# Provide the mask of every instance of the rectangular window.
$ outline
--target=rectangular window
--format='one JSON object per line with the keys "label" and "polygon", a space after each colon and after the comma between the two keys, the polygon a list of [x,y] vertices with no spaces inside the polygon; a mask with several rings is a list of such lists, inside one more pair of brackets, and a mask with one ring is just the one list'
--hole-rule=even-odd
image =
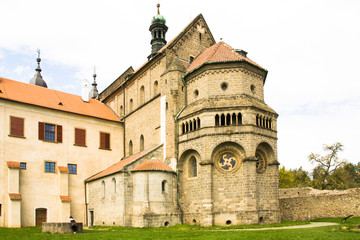
{"label": "rectangular window", "polygon": [[10,116],[10,136],[23,137],[24,137],[24,118],[21,118]]}
{"label": "rectangular window", "polygon": [[77,165],[75,164],[68,164],[69,174],[77,174]]}
{"label": "rectangular window", "polygon": [[51,142],[57,142],[61,143],[62,141],[62,126],[60,125],[51,124],[42,122],[39,122],[39,130],[38,134],[39,140],[43,140]]}
{"label": "rectangular window", "polygon": [[55,172],[55,162],[45,162],[45,172]]}
{"label": "rectangular window", "polygon": [[51,124],[45,124],[45,140],[48,141],[55,142],[55,125]]}
{"label": "rectangular window", "polygon": [[110,134],[108,133],[100,132],[100,148],[103,149],[110,149]]}
{"label": "rectangular window", "polygon": [[86,130],[84,129],[75,128],[75,145],[84,146],[86,146]]}
{"label": "rectangular window", "polygon": [[20,165],[20,169],[26,170],[26,163],[25,162],[21,162]]}

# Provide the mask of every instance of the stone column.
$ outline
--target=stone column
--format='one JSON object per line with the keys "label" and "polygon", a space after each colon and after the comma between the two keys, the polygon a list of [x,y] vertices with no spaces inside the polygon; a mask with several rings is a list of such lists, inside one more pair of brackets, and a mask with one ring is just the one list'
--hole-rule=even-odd
{"label": "stone column", "polygon": [[214,221],[213,210],[213,162],[210,160],[204,160],[200,162],[200,169],[199,173],[198,173],[201,178],[200,185],[201,183],[202,207],[201,213],[202,217],[200,224],[203,226],[212,226]]}

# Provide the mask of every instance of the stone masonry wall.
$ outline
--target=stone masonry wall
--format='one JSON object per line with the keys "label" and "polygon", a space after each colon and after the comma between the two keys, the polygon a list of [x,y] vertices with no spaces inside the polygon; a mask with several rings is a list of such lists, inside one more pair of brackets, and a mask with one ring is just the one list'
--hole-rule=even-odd
{"label": "stone masonry wall", "polygon": [[289,221],[308,220],[316,218],[337,217],[345,217],[349,215],[360,216],[360,188],[341,191],[333,190],[318,190],[310,188],[295,188],[291,189],[279,189],[281,220],[284,221]]}

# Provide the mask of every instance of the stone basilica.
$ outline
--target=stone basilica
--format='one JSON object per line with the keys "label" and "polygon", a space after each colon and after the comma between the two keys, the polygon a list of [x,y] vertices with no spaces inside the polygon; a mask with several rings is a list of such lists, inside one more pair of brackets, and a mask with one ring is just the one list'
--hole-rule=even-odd
{"label": "stone basilica", "polygon": [[[136,70],[130,67],[102,92],[97,94],[95,81],[90,96],[89,104],[97,104],[108,115],[71,111],[72,105],[65,112],[75,112],[77,119],[73,125],[62,124],[62,129],[56,128],[56,136],[61,132],[62,136],[61,143],[50,145],[59,148],[67,143],[74,152],[67,152],[65,157],[58,160],[51,156],[44,156],[37,168],[44,168],[38,178],[45,177],[58,189],[44,193],[43,199],[52,197],[59,203],[51,205],[30,198],[32,193],[26,191],[22,186],[33,187],[24,179],[32,177],[27,173],[33,163],[27,162],[28,170],[23,171],[20,165],[22,157],[17,155],[3,160],[4,185],[8,191],[3,193],[2,204],[8,216],[3,225],[10,226],[11,221],[22,226],[34,225],[38,222],[37,209],[41,209],[45,221],[65,221],[70,214],[87,225],[115,225],[140,227],[185,224],[197,224],[201,226],[273,223],[280,221],[278,191],[277,130],[277,113],[264,102],[264,86],[267,74],[267,70],[247,57],[247,51],[233,48],[222,41],[216,43],[204,18],[201,14],[192,21],[171,41],[166,42],[167,22],[159,11],[150,24],[151,40],[151,52],[146,63]],[[64,111],[57,109],[67,105],[65,94],[61,106],[53,107],[51,111],[61,115]],[[8,141],[31,141],[31,133],[24,132],[26,139],[12,138]],[[87,156],[92,144],[96,147],[96,159]],[[49,146],[48,140],[35,137],[33,141]],[[82,150],[86,156],[70,157]],[[3,134],[8,135],[8,122]],[[24,116],[26,125],[31,116]],[[94,130],[99,137],[90,137]],[[71,174],[75,166],[77,171],[76,176]],[[52,90],[35,86],[45,92]],[[49,159],[53,160],[54,165],[46,163]],[[47,173],[53,166],[54,170],[51,175]],[[34,103],[26,103],[28,107],[33,107]],[[39,125],[39,131],[46,131]],[[11,216],[15,213],[15,218],[10,221]],[[112,112],[106,112],[110,108]]]}

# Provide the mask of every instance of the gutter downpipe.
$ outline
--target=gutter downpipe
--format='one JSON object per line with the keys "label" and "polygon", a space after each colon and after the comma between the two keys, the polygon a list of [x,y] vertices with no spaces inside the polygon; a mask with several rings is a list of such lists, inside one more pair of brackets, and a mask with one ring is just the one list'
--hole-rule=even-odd
{"label": "gutter downpipe", "polygon": [[[176,151],[177,159],[179,162],[179,144],[178,137],[179,133],[178,118],[187,106],[187,87],[184,78],[184,76],[182,76],[182,79],[185,90],[185,104],[184,106],[178,113],[175,117],[175,129],[176,147]],[[179,172],[178,167],[176,171],[177,175],[177,203],[179,207],[181,216],[180,221],[181,219],[181,224],[183,224],[183,210],[180,203],[179,196]]]}

